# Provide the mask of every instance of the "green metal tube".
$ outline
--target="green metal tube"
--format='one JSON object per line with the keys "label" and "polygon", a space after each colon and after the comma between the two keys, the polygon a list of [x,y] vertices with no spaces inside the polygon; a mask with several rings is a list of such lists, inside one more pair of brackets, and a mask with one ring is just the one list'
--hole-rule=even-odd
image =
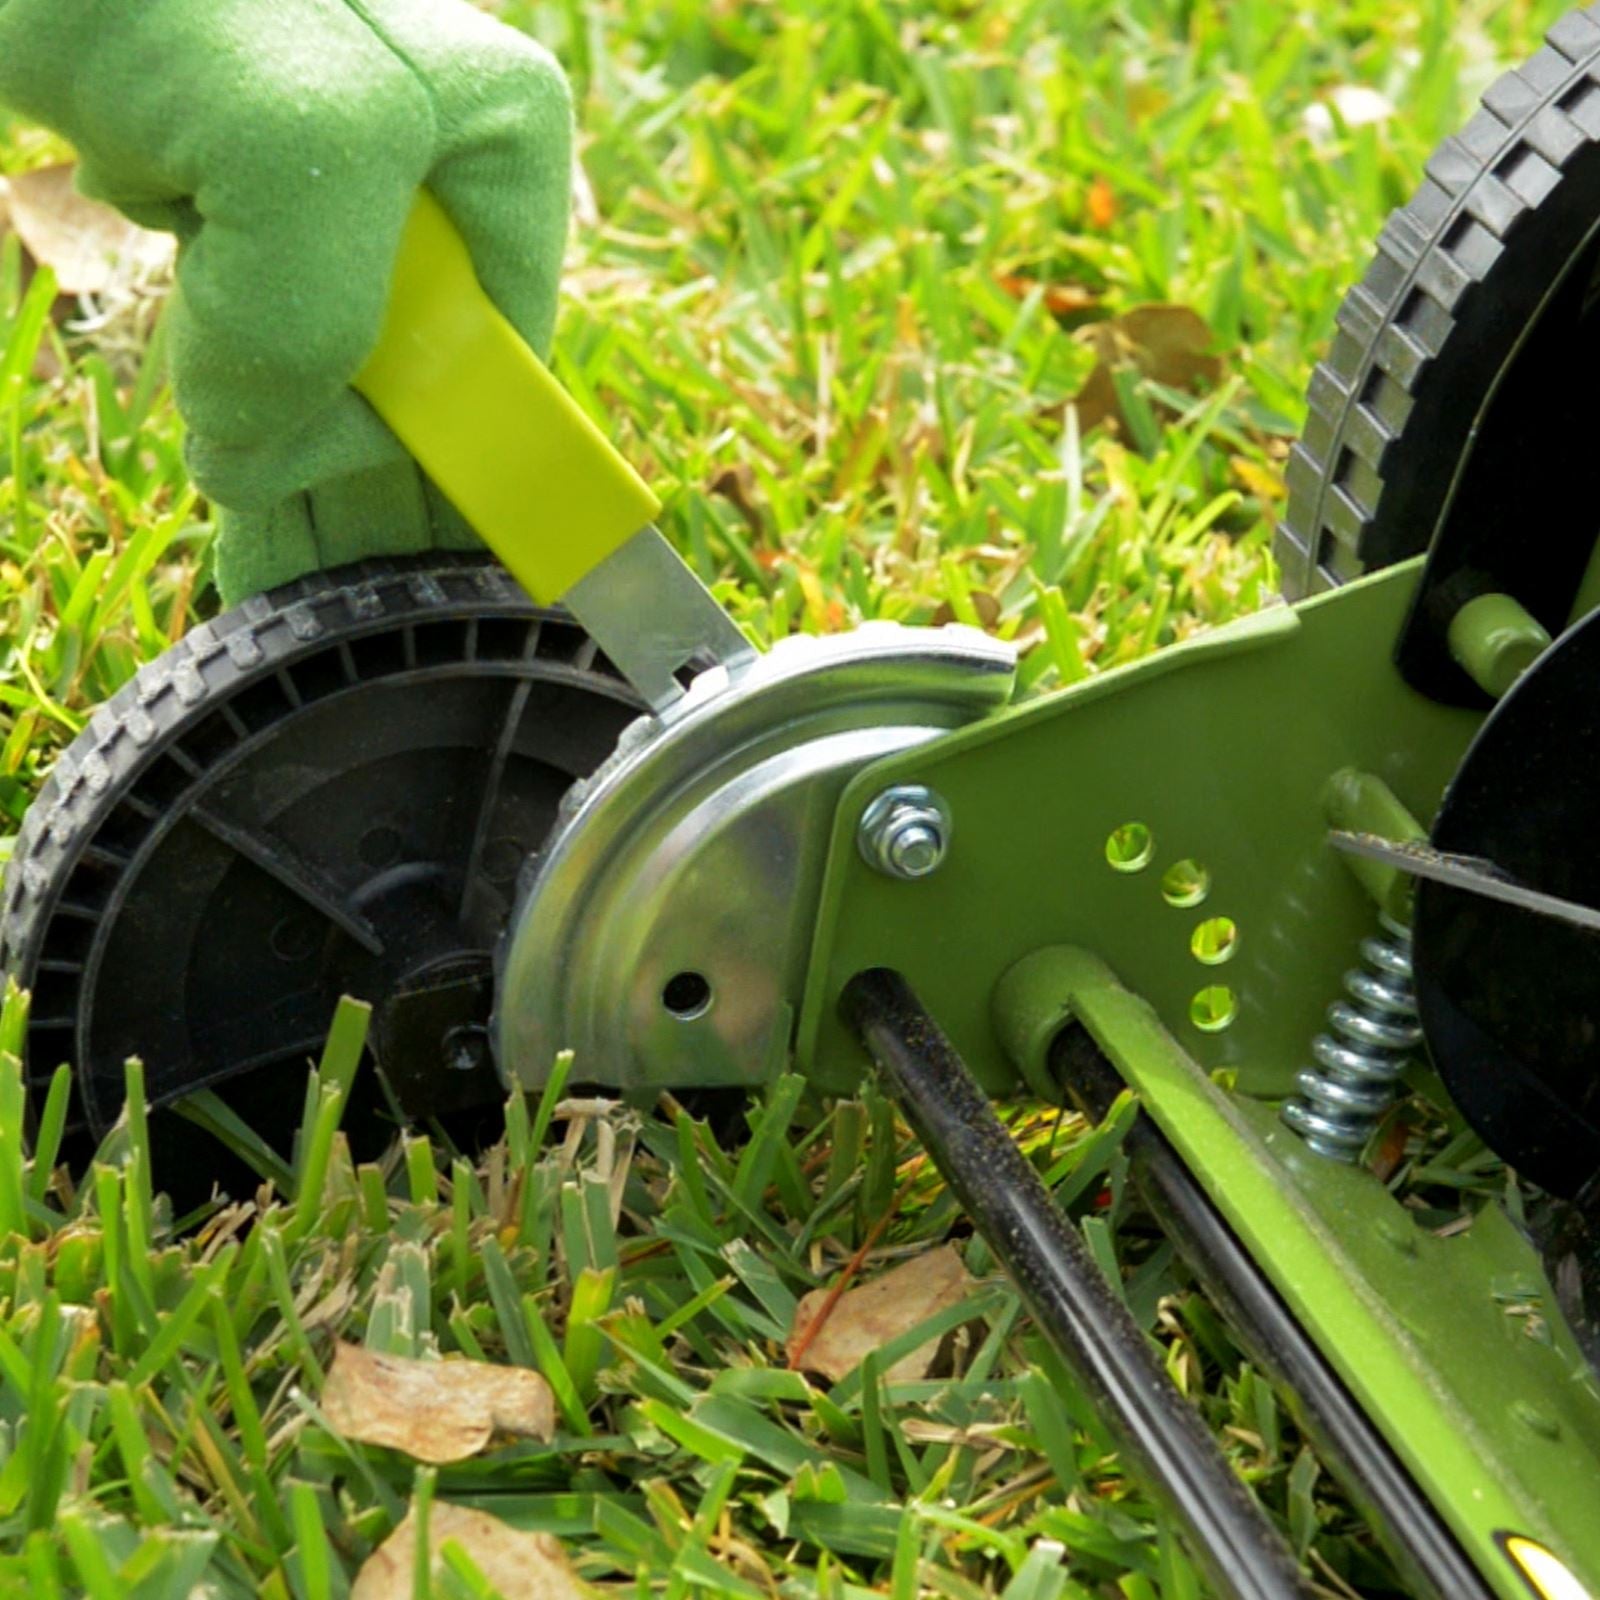
{"label": "green metal tube", "polygon": [[1485,692],[1498,701],[1551,643],[1550,633],[1513,597],[1498,592],[1479,595],[1456,610],[1448,628],[1447,641],[1452,656]]}
{"label": "green metal tube", "polygon": [[[1200,1069],[1143,998],[1124,987],[1104,959],[1078,946],[1038,948],[1011,967],[991,992],[991,1017],[999,1041],[1029,1081],[1048,1068],[1049,1043],[1069,1020],[1080,1024],[1129,1087],[1299,1323],[1422,1490],[1500,1600],[1526,1600],[1527,1584],[1499,1541],[1507,1529],[1544,1544],[1598,1593],[1600,1535],[1591,1533],[1600,1484],[1600,1430],[1592,1400],[1572,1375],[1583,1368],[1570,1334],[1546,1320],[1549,1347],[1508,1328],[1504,1306],[1487,1286],[1538,1270],[1524,1239],[1491,1207],[1479,1216],[1470,1234],[1443,1240],[1426,1232],[1372,1175],[1312,1156],[1269,1107],[1226,1094]],[[1536,1406],[1540,1426],[1529,1423],[1517,1403]]]}
{"label": "green metal tube", "polygon": [[[1421,842],[1428,838],[1424,827],[1381,778],[1353,767],[1334,772],[1321,793],[1324,813],[1331,826],[1342,831],[1371,834],[1393,843]],[[1340,857],[1380,910],[1407,927],[1411,919],[1412,878],[1390,865],[1352,854]]]}

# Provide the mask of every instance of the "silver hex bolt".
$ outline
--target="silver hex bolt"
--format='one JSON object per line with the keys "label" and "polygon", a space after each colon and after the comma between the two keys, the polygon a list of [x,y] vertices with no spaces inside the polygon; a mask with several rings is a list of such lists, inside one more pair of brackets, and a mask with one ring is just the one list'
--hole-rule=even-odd
{"label": "silver hex bolt", "polygon": [[899,785],[887,789],[875,797],[864,810],[858,830],[858,846],[865,861],[881,874],[904,880],[916,880],[930,875],[940,866],[949,848],[953,821],[947,804],[932,790],[920,785]]}

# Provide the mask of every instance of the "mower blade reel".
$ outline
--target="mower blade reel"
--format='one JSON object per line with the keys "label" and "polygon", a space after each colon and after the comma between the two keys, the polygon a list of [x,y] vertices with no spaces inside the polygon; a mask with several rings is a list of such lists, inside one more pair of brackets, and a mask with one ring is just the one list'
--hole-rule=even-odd
{"label": "mower blade reel", "polygon": [[1440,851],[1423,841],[1390,841],[1374,835],[1333,830],[1329,841],[1341,852],[1372,860],[1425,880],[1442,883],[1491,900],[1565,922],[1577,928],[1600,932],[1600,910],[1529,887],[1484,857]]}

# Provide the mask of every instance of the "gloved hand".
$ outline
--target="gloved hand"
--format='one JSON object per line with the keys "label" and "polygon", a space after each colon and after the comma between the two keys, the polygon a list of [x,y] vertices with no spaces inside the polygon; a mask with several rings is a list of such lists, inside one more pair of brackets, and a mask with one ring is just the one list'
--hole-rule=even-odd
{"label": "gloved hand", "polygon": [[79,149],[81,186],[145,226],[179,234],[178,292],[172,310],[172,373],[195,479],[223,512],[216,579],[228,604],[305,572],[366,556],[474,544],[474,536],[349,383],[377,341],[401,231],[419,185],[431,188],[465,238],[487,293],[541,355],[550,343],[571,188],[571,106],[560,68],[532,41],[459,0],[0,0],[0,99],[62,133]]}

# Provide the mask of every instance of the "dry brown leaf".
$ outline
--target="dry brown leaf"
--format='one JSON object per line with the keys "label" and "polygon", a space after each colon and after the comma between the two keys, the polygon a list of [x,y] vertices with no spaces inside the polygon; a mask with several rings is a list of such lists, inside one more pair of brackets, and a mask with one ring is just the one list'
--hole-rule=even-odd
{"label": "dry brown leaf", "polygon": [[[969,598],[980,625],[985,628],[993,628],[998,624],[1001,614],[1001,603],[995,595],[986,590],[974,589],[969,592]],[[930,621],[931,626],[942,626],[958,620],[953,606],[947,600],[937,607]]]}
{"label": "dry brown leaf", "polygon": [[[814,1290],[803,1297],[796,1308],[789,1341],[791,1349],[798,1349],[803,1338],[802,1365],[836,1383],[856,1368],[866,1356],[942,1310],[959,1303],[969,1293],[972,1282],[955,1247],[948,1244],[906,1262],[878,1278],[839,1297],[820,1329],[811,1335],[812,1324],[828,1298],[829,1290]],[[931,1340],[895,1363],[883,1376],[892,1383],[924,1378],[933,1367],[940,1341]]]}
{"label": "dry brown leaf", "polygon": [[[1073,318],[1095,309],[1100,304],[1100,297],[1095,292],[1075,283],[1045,283],[1043,287],[1042,298],[1047,311],[1059,318]],[[1022,274],[1001,274],[996,279],[997,286],[1012,299],[1022,300],[1041,287],[1041,280]]]}
{"label": "dry brown leaf", "polygon": [[746,463],[733,463],[719,470],[708,484],[708,492],[725,498],[733,505],[753,533],[760,537],[764,530],[762,514],[759,503],[759,488],[754,470]]}
{"label": "dry brown leaf", "polygon": [[1078,336],[1093,348],[1100,359],[1074,402],[1084,432],[1109,418],[1122,419],[1113,374],[1117,368],[1130,368],[1165,387],[1188,390],[1213,386],[1221,379],[1222,363],[1213,352],[1214,336],[1203,318],[1188,306],[1158,303],[1133,308],[1122,315],[1084,328]]}
{"label": "dry brown leaf", "polygon": [[349,1440],[398,1449],[421,1461],[436,1464],[455,1462],[479,1453],[497,1432],[549,1441],[554,1431],[554,1400],[546,1379],[532,1371],[461,1359],[425,1361],[371,1352],[358,1345],[340,1344],[322,1393],[322,1410],[331,1426]]}
{"label": "dry brown leaf", "polygon": [[1118,207],[1115,191],[1105,178],[1098,176],[1091,181],[1086,194],[1086,216],[1091,226],[1102,231],[1109,229],[1117,217]]}
{"label": "dry brown leaf", "polygon": [[[432,1577],[442,1579],[445,1569],[438,1552],[446,1539],[458,1543],[485,1577],[506,1600],[584,1600],[591,1592],[573,1573],[560,1542],[551,1535],[520,1531],[484,1512],[436,1502],[429,1509],[428,1542]],[[415,1512],[410,1512],[361,1568],[351,1589],[351,1600],[411,1600],[416,1540]]]}
{"label": "dry brown leaf", "polygon": [[73,185],[76,168],[68,163],[16,175],[8,180],[7,208],[11,225],[34,260],[53,269],[62,294],[98,294],[128,288],[165,269],[174,254],[175,242],[169,235],[142,230],[108,207],[79,195]]}

